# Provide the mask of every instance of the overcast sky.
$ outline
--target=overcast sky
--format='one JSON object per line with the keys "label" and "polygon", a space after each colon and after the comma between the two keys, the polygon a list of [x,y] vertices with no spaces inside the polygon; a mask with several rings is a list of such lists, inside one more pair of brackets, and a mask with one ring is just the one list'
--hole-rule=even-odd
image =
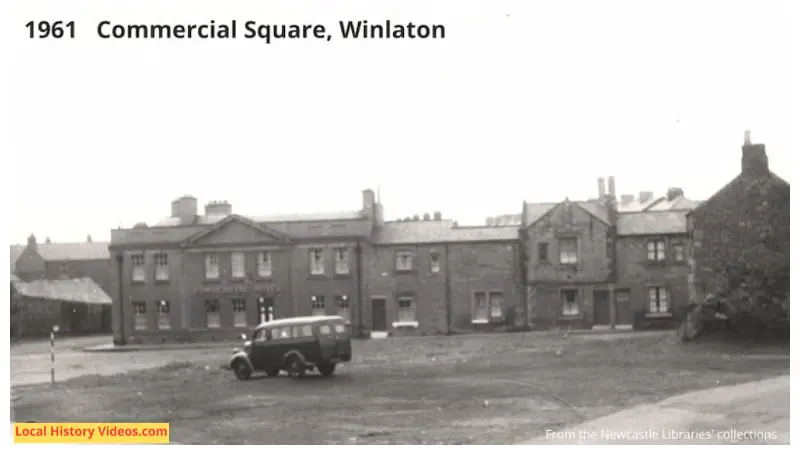
{"label": "overcast sky", "polygon": [[[521,202],[587,198],[597,195],[597,176],[615,175],[618,195],[649,190],[661,195],[671,186],[682,187],[690,199],[706,199],[739,172],[744,130],[751,129],[753,141],[766,144],[772,170],[791,182],[789,149],[799,141],[790,110],[792,83],[792,42],[787,2],[689,1],[525,1],[382,2],[245,2],[135,2],[71,2],[64,4],[25,2],[6,19],[14,51],[10,66],[10,141],[12,209],[8,222],[10,242],[23,242],[29,233],[58,242],[109,238],[109,229],[168,217],[171,199],[189,193],[200,201],[228,200],[238,214],[262,214],[359,209],[362,189],[379,185],[387,219],[438,210],[462,223],[482,224],[487,215],[521,212]],[[339,20],[438,22],[447,26],[446,41],[300,41],[265,44],[258,41],[101,41],[95,34],[96,22],[106,19],[121,23],[203,22],[213,18],[219,23],[233,18],[271,23],[323,23],[333,30]],[[73,41],[29,41],[23,25],[28,19],[60,16],[77,20],[79,38]]]}

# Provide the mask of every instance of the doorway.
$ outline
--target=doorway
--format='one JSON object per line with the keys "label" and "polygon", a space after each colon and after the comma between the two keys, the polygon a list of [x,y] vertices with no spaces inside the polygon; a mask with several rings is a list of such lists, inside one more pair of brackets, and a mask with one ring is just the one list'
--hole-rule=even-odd
{"label": "doorway", "polygon": [[387,331],[386,308],[386,298],[372,298],[371,302],[372,320],[372,330],[375,331],[383,332]]}

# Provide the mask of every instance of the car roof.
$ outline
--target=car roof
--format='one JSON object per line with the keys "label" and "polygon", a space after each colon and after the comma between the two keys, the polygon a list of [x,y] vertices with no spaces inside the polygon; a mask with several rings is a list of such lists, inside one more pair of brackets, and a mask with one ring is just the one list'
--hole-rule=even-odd
{"label": "car roof", "polygon": [[302,317],[295,317],[282,319],[278,319],[260,324],[256,329],[270,328],[279,326],[300,325],[312,324],[321,322],[338,321],[342,322],[345,320],[338,316],[304,316]]}

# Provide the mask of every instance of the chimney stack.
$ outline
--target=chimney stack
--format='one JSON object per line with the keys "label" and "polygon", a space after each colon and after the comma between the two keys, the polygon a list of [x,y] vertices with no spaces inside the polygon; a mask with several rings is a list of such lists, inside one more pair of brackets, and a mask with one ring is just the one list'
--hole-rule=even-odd
{"label": "chimney stack", "polygon": [[372,221],[374,221],[376,217],[375,213],[376,211],[376,199],[374,191],[371,189],[363,189],[362,192],[362,209],[361,214],[366,218]]}
{"label": "chimney stack", "polygon": [[197,213],[197,199],[190,195],[184,195],[184,196],[173,201],[171,211],[171,217],[176,218],[180,218],[181,225],[194,223]]}
{"label": "chimney stack", "polygon": [[52,242],[50,238],[48,237],[46,237],[45,242],[45,244],[52,244]]}
{"label": "chimney stack", "polygon": [[417,214],[416,213],[413,217],[413,221],[418,221],[420,220],[420,216]]}
{"label": "chimney stack", "polygon": [[767,175],[769,171],[768,159],[764,144],[751,144],[750,131],[745,131],[745,141],[742,148],[741,173],[744,175],[757,177]]}
{"label": "chimney stack", "polygon": [[93,243],[92,238],[90,234],[88,236],[87,234],[86,242],[88,243],[92,243],[92,241]]}
{"label": "chimney stack", "polygon": [[639,194],[639,202],[642,203],[646,203],[652,200],[653,198],[653,192],[651,191],[641,191]]}
{"label": "chimney stack", "polygon": [[616,199],[615,181],[614,177],[609,175],[608,180],[608,195]]}
{"label": "chimney stack", "polygon": [[424,213],[423,218],[424,221],[429,221],[431,220],[431,216],[430,213]]}
{"label": "chimney stack", "polygon": [[668,201],[672,201],[677,198],[684,196],[684,193],[681,187],[672,187],[668,189],[667,194],[667,199]]}
{"label": "chimney stack", "polygon": [[28,245],[31,249],[36,250],[37,248],[37,243],[36,238],[34,234],[32,234],[27,238]]}
{"label": "chimney stack", "polygon": [[634,196],[629,194],[625,194],[621,196],[621,203],[622,205],[626,205],[634,201]]}
{"label": "chimney stack", "polygon": [[212,201],[205,205],[205,215],[230,215],[232,212],[232,206],[226,201]]}
{"label": "chimney stack", "polygon": [[441,221],[442,220],[442,216],[441,212],[437,211],[435,211],[433,215],[433,220],[437,221]]}
{"label": "chimney stack", "polygon": [[603,177],[599,177],[598,180],[598,198],[602,199],[605,198],[606,194],[606,187],[605,178]]}

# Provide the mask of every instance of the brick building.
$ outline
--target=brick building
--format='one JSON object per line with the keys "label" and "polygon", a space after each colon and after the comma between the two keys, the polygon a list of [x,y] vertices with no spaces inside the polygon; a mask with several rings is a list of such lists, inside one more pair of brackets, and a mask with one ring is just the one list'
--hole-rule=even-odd
{"label": "brick building", "polygon": [[23,281],[40,280],[56,280],[90,278],[110,296],[112,292],[112,276],[108,248],[109,242],[95,242],[88,235],[86,242],[60,243],[52,243],[48,237],[44,243],[38,243],[35,236],[31,235],[28,239],[27,245],[10,245],[10,252],[11,260],[10,264],[11,272]]}
{"label": "brick building", "polygon": [[525,324],[519,284],[517,227],[461,227],[437,214],[416,220],[384,222],[382,206],[371,189],[363,191],[360,210],[331,213],[262,217],[233,214],[232,206],[224,201],[206,204],[205,214],[197,214],[197,200],[187,195],[173,202],[171,217],[152,226],[140,224],[130,229],[112,230],[111,254],[114,268],[115,304],[113,317],[117,343],[236,339],[242,329],[272,318],[305,315],[342,315],[357,334],[384,333],[425,335],[469,330],[504,329]]}
{"label": "brick building", "polygon": [[[726,290],[727,276],[741,265],[764,261],[789,268],[790,184],[770,171],[765,146],[761,144],[752,144],[748,131],[742,148],[740,173],[705,202],[695,208],[688,216],[688,225],[691,241],[689,256],[691,270],[689,288],[692,302],[700,301],[708,294]],[[788,296],[788,272],[782,286]]]}

